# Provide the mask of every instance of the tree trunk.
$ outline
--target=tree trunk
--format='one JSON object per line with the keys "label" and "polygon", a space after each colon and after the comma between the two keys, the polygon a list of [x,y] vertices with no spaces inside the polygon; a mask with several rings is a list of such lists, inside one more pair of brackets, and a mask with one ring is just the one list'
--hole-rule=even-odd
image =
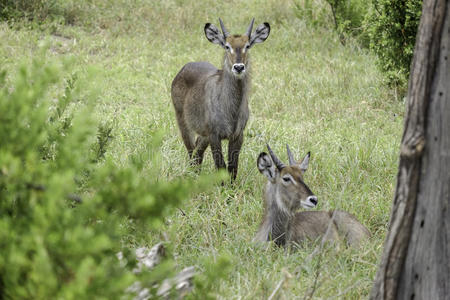
{"label": "tree trunk", "polygon": [[405,125],[401,146],[398,176],[389,229],[385,243],[384,250],[371,294],[370,299],[450,299],[450,65],[447,60],[450,55],[450,5],[448,0],[424,0],[422,14],[417,37],[409,84]]}

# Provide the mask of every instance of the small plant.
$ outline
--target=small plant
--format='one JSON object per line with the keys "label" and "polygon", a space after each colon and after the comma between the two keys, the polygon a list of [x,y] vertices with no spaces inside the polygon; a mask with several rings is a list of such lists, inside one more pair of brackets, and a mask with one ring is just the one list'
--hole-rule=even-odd
{"label": "small plant", "polygon": [[113,138],[112,132],[113,128],[112,123],[107,121],[102,123],[98,126],[97,139],[97,143],[94,144],[93,151],[94,157],[94,161],[98,161],[101,159],[103,159],[106,152],[108,146]]}

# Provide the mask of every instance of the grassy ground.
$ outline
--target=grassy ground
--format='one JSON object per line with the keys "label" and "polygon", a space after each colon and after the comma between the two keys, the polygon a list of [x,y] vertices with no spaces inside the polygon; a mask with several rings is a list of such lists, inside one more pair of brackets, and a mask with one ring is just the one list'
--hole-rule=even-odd
{"label": "grassy ground", "polygon": [[[205,40],[203,28],[205,22],[218,23],[218,17],[222,18],[230,31],[243,33],[253,16],[258,24],[267,20],[272,26],[271,34],[266,42],[251,49],[253,85],[250,102],[251,116],[246,130],[238,177],[235,185],[215,186],[189,200],[170,218],[162,231],[155,232],[147,228],[136,228],[136,236],[129,237],[130,243],[151,245],[164,238],[171,249],[180,268],[194,264],[202,271],[206,256],[213,260],[223,253],[231,258],[231,269],[215,288],[217,298],[236,299],[265,299],[273,292],[279,282],[284,281],[277,295],[282,299],[307,298],[365,298],[369,293],[386,231],[393,194],[402,126],[403,105],[392,91],[382,85],[382,77],[374,63],[375,57],[350,41],[345,47],[340,44],[336,34],[329,30],[311,27],[308,22],[297,18],[291,1],[231,1],[224,3],[210,0],[198,1],[168,0],[160,2],[139,0],[135,1],[93,1],[97,6],[71,4],[70,24],[50,22],[38,27],[27,23],[11,27],[0,22],[0,67],[6,69],[14,68],[21,61],[30,61],[46,44],[45,57],[52,58],[72,57],[75,72],[82,75],[95,68],[92,84],[100,91],[95,113],[100,119],[115,124],[114,139],[108,153],[120,164],[126,161],[131,153],[146,152],[146,142],[155,130],[164,133],[159,166],[148,165],[146,169],[159,168],[160,179],[196,176],[189,167],[187,154],[178,132],[170,97],[170,83],[179,70],[188,61],[207,60],[220,67],[223,50]],[[305,180],[318,197],[320,210],[339,208],[353,213],[373,234],[372,239],[360,249],[329,250],[311,257],[315,244],[293,252],[273,246],[263,250],[250,243],[262,217],[263,187],[266,181],[256,168],[256,158],[268,142],[281,159],[286,160],[285,144],[289,143],[298,158],[311,150],[312,158]],[[201,172],[208,174],[215,173],[209,149]]]}

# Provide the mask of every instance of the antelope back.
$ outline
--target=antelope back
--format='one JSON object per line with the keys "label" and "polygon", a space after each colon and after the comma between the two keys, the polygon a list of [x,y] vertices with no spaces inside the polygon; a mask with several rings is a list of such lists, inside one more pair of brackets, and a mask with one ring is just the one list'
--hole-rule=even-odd
{"label": "antelope back", "polygon": [[355,247],[361,244],[364,240],[368,239],[371,235],[367,228],[358,221],[356,217],[345,211],[336,210],[332,211],[303,211],[297,213],[291,223],[290,229],[287,233],[287,239],[298,243],[304,241],[322,239],[333,243],[338,246],[338,241],[345,241],[348,246]]}

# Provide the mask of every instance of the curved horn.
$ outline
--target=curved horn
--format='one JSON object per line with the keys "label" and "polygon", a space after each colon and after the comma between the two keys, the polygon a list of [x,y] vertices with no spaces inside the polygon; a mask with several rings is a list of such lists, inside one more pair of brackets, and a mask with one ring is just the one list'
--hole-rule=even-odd
{"label": "curved horn", "polygon": [[267,147],[270,155],[273,161],[278,169],[279,170],[280,170],[286,166],[278,159],[278,158],[273,152],[269,145],[267,143]]}
{"label": "curved horn", "polygon": [[252,32],[252,28],[254,23],[254,17],[251,21],[251,22],[247,30],[246,35],[250,38]]}
{"label": "curved horn", "polygon": [[295,165],[297,164],[296,160],[295,160],[293,155],[287,143],[286,145],[287,151],[289,162],[290,165],[293,166],[291,165]]}
{"label": "curved horn", "polygon": [[224,36],[226,38],[230,35],[226,28],[225,27],[221,19],[219,18],[220,25]]}

